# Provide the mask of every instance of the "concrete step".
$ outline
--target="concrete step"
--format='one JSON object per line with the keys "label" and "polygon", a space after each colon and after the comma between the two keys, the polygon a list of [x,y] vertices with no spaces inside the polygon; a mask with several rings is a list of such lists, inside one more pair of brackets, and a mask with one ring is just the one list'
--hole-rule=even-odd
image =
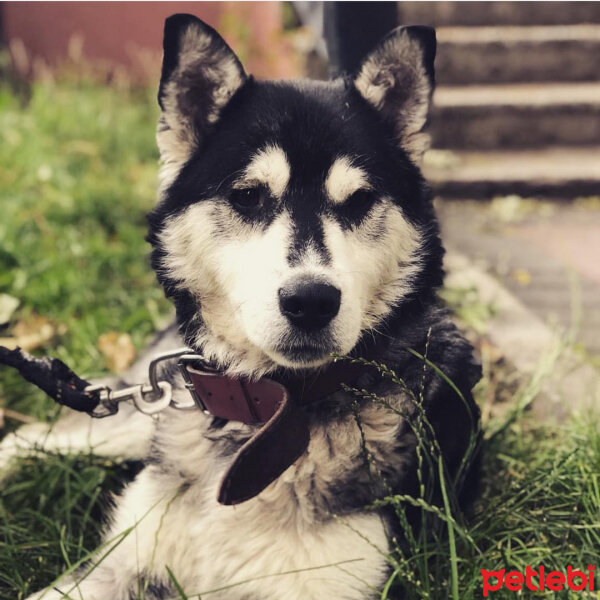
{"label": "concrete step", "polygon": [[509,1],[487,2],[462,2],[458,1],[432,2],[407,1],[399,3],[399,15],[401,24],[427,24],[439,26],[454,25],[474,26],[483,25],[561,25],[585,23],[600,23],[600,2],[570,2],[566,1],[546,2],[519,2]]}
{"label": "concrete step", "polygon": [[600,80],[600,24],[586,24],[582,25],[552,26],[440,27],[437,32],[439,46],[436,61],[436,80],[442,84],[466,84],[519,82]]}
{"label": "concrete step", "polygon": [[550,145],[592,145],[600,143],[600,83],[585,83],[514,84],[465,86],[441,86],[435,91],[432,121],[432,135],[435,147],[442,148],[469,149],[532,148]]}
{"label": "concrete step", "polygon": [[432,150],[425,156],[424,172],[439,196],[447,198],[462,198],[485,199],[514,194],[524,197],[540,197],[566,199],[587,196],[598,196],[600,189],[600,146],[587,147],[552,147],[535,151],[503,151],[455,152]]}
{"label": "concrete step", "polygon": [[[439,202],[437,207],[442,227],[442,238],[449,249],[453,248],[470,257],[474,263],[500,279],[503,284],[538,316],[548,321],[555,332],[560,329],[575,330],[576,338],[600,358],[600,237],[600,207],[591,203],[516,202]],[[530,328],[525,320],[516,331],[514,350],[522,351],[521,343],[529,339]],[[508,219],[500,207],[512,204],[512,218]],[[498,308],[494,296],[485,295],[479,298]],[[540,354],[533,353],[529,358],[534,364],[539,360]],[[503,326],[511,328],[512,319],[506,319]]]}

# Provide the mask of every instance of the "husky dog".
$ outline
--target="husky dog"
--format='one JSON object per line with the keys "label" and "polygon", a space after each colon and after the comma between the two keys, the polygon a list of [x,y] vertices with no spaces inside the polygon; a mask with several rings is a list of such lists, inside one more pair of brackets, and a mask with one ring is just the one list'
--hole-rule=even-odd
{"label": "husky dog", "polygon": [[[171,599],[207,593],[216,600],[306,600],[374,598],[389,574],[388,557],[398,533],[393,515],[368,506],[389,493],[418,494],[417,436],[411,423],[421,411],[432,425],[448,474],[456,474],[477,428],[478,412],[470,392],[479,375],[469,345],[460,335],[435,295],[443,280],[442,250],[430,192],[417,166],[429,140],[424,132],[434,83],[435,32],[427,27],[396,28],[367,56],[355,75],[328,81],[259,82],[247,75],[235,54],[215,31],[193,16],[176,15],[166,20],[163,69],[158,98],[162,110],[157,137],[162,162],[158,205],[149,217],[153,267],[175,307],[182,339],[224,375],[251,380],[293,378],[326,372],[335,356],[376,359],[397,375],[392,379],[367,373],[360,378],[361,397],[341,388],[317,404],[300,407],[310,431],[310,442],[302,455],[258,495],[234,506],[217,503],[217,489],[235,455],[260,426],[211,416],[200,410],[178,411],[171,408],[161,413],[151,433],[152,442],[142,471],[116,501],[102,547],[87,566],[36,596],[50,600],[66,597],[88,600]],[[179,374],[169,372],[176,398],[190,397]]]}

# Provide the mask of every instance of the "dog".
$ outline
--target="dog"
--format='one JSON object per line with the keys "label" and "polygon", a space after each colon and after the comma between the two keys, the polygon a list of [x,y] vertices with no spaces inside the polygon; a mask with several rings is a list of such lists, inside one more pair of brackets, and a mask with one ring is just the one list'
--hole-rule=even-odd
{"label": "dog", "polygon": [[[150,256],[159,281],[175,305],[179,332],[190,351],[201,354],[206,371],[194,371],[204,381],[194,389],[228,389],[238,380],[279,397],[275,415],[249,422],[217,416],[209,410],[166,408],[154,421],[129,409],[104,421],[103,430],[126,439],[105,451],[116,453],[129,443],[132,456],[144,457],[144,468],[116,500],[101,546],[90,563],[31,598],[102,600],[172,600],[210,592],[215,600],[306,600],[375,598],[391,572],[388,557],[403,537],[397,516],[380,501],[394,494],[418,495],[421,478],[418,450],[423,433],[414,423],[426,423],[434,436],[450,481],[464,470],[480,418],[471,391],[480,374],[470,345],[459,332],[436,294],[443,281],[443,253],[431,193],[418,167],[429,140],[425,130],[434,83],[435,31],[426,26],[396,28],[371,51],[355,74],[328,81],[255,81],[216,31],[192,15],[174,15],[165,24],[163,65],[158,98],[161,110],[157,138],[161,160],[158,204],[149,217]],[[336,384],[315,402],[302,402],[289,391],[317,380]],[[161,375],[172,384],[174,400],[189,401],[191,385],[177,368],[168,367]],[[432,477],[430,501],[440,502],[440,483]]]}

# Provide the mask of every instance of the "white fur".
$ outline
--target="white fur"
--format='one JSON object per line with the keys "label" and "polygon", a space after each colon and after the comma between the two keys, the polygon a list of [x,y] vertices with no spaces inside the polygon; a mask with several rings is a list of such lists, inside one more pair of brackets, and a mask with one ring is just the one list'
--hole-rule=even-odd
{"label": "white fur", "polygon": [[[128,491],[119,508],[117,531],[122,522],[134,527],[133,532],[93,570],[75,581],[57,582],[52,590],[42,595],[47,600],[64,599],[63,593],[76,600],[128,600],[129,586],[151,565],[168,582],[166,571],[157,565],[169,567],[189,598],[206,595],[217,600],[243,600],[250,598],[265,600],[321,600],[325,598],[343,598],[347,600],[364,600],[385,582],[388,546],[381,518],[375,514],[360,513],[344,519],[310,527],[296,523],[292,512],[288,523],[267,523],[274,516],[253,506],[194,509],[188,501],[169,498],[150,477],[141,476]],[[122,536],[114,535],[111,549]],[[106,587],[114,595],[106,596]]]}
{"label": "white fur", "polygon": [[[276,367],[264,349],[279,338],[278,326],[285,321],[279,311],[277,291],[289,269],[286,258],[290,231],[289,218],[285,212],[264,232],[244,223],[223,202],[209,201],[192,206],[168,222],[161,235],[161,242],[167,251],[164,267],[172,278],[180,281],[183,288],[190,290],[197,297],[205,325],[200,331],[197,344],[202,347],[206,356],[222,366],[227,366],[231,373],[260,376]],[[220,238],[215,232],[218,223],[229,233]]]}
{"label": "white fur", "polygon": [[368,189],[371,187],[369,183],[367,174],[363,169],[352,164],[351,157],[343,156],[336,159],[330,169],[325,182],[325,188],[329,198],[335,204],[341,204],[356,191],[362,189]]}
{"label": "white fur", "polygon": [[274,197],[280,199],[283,195],[289,182],[290,176],[290,166],[284,151],[278,146],[270,145],[265,148],[254,155],[244,173],[244,177],[237,182],[235,187],[242,188],[246,188],[258,184],[266,185],[270,190]]}
{"label": "white fur", "polygon": [[[326,242],[331,254],[335,271],[340,274],[341,289],[347,292],[348,299],[354,306],[352,313],[358,316],[355,323],[344,325],[347,333],[365,330],[375,327],[379,321],[389,313],[394,304],[401,300],[412,290],[412,279],[421,270],[420,247],[420,232],[406,220],[401,210],[388,200],[384,200],[374,207],[371,217],[350,234],[344,231],[334,219],[324,218],[324,227]],[[378,224],[382,220],[384,224],[384,236],[379,236]]]}
{"label": "white fur", "polygon": [[160,153],[161,165],[159,172],[159,199],[167,188],[171,185],[197,145],[199,139],[193,123],[189,121],[191,115],[182,115],[178,105],[178,95],[184,91],[179,80],[183,76],[190,77],[196,74],[204,79],[206,84],[215,87],[212,97],[213,105],[210,111],[205,107],[199,106],[198,111],[208,123],[216,122],[221,111],[231,97],[244,83],[246,77],[235,57],[230,51],[224,49],[220,52],[214,53],[210,51],[211,39],[206,33],[195,26],[191,26],[181,35],[179,61],[176,71],[165,85],[162,97],[163,109],[156,138]]}
{"label": "white fur", "polygon": [[[224,199],[214,198],[191,206],[167,222],[161,234],[161,242],[166,252],[162,267],[169,276],[196,297],[203,324],[199,329],[196,343],[211,360],[237,374],[261,376],[282,365],[290,367],[318,366],[330,360],[330,352],[346,354],[354,347],[362,331],[373,327],[388,313],[394,303],[402,299],[411,289],[412,278],[421,268],[416,259],[420,245],[420,234],[404,217],[400,209],[385,198],[378,203],[360,226],[345,231],[333,218],[323,217],[326,245],[332,259],[331,264],[324,264],[321,255],[309,246],[299,261],[292,266],[287,260],[294,228],[288,212],[284,210],[265,230],[242,221]],[[320,359],[300,364],[291,362],[277,350],[290,325],[279,309],[278,290],[306,275],[329,283],[341,290],[341,307],[331,326],[333,345]],[[277,190],[285,189],[291,171],[284,153],[274,147],[256,155],[246,170],[246,177],[259,178]],[[346,158],[338,158],[330,169],[327,184],[338,199],[355,185],[364,186],[366,181],[363,171],[352,167]],[[350,186],[342,189],[342,171],[350,173]]]}
{"label": "white fur", "polygon": [[124,456],[139,460],[147,455],[154,430],[154,423],[153,419],[137,411],[130,402],[121,406],[119,416],[102,419],[91,419],[88,414],[69,412],[54,425],[43,423],[28,424],[9,434],[2,440],[0,456],[0,479],[7,473],[14,459],[25,456],[48,452],[69,453],[91,452],[99,455],[119,458]]}
{"label": "white fur", "polygon": [[[362,438],[351,413],[338,421],[313,428],[308,452],[257,497],[235,507],[222,506],[216,502],[217,488],[231,458],[220,458],[215,452],[215,442],[204,437],[209,419],[199,411],[185,414],[170,411],[164,414],[156,442],[168,458],[161,468],[148,466],[126,490],[118,503],[103,545],[89,567],[72,579],[59,580],[43,597],[52,600],[62,598],[58,590],[83,600],[124,600],[136,582],[148,577],[168,583],[167,565],[190,598],[202,592],[217,600],[244,600],[248,598],[264,600],[321,600],[328,597],[361,600],[373,597],[387,576],[389,545],[384,525],[378,513],[359,512],[338,518],[318,508],[320,491],[329,495],[332,482],[354,467],[361,452]],[[369,453],[385,462],[398,459],[397,432],[402,420],[391,411],[370,405],[362,412],[362,428]],[[248,426],[231,422],[226,433],[230,435]],[[398,478],[405,472],[401,458],[397,468]],[[233,586],[221,592],[212,592],[228,585]]]}

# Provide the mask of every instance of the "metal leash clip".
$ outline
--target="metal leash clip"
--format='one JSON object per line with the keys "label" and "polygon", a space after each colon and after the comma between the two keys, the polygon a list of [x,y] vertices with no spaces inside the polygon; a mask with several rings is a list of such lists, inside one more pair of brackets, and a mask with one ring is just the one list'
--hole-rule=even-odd
{"label": "metal leash clip", "polygon": [[163,362],[179,358],[178,363],[180,369],[182,364],[197,361],[204,363],[203,357],[194,353],[188,348],[182,348],[157,355],[150,363],[148,375],[149,384],[139,384],[117,390],[113,390],[108,386],[100,384],[87,386],[84,391],[89,394],[94,393],[99,393],[99,403],[90,414],[97,419],[117,414],[119,402],[133,400],[135,407],[141,412],[147,415],[155,415],[170,406],[179,410],[186,410],[198,407],[192,397],[187,403],[173,399],[172,387],[170,382],[159,380],[158,366]]}

